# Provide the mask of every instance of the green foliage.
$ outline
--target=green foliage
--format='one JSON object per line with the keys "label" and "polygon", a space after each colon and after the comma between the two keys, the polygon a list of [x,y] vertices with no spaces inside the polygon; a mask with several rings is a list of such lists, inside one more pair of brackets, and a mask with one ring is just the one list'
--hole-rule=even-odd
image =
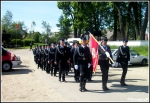
{"label": "green foliage", "polygon": [[11,39],[10,45],[11,44],[12,45],[16,45],[17,42],[17,45],[22,46],[23,46],[23,41],[20,39]]}
{"label": "green foliage", "polygon": [[[137,52],[141,55],[148,56],[148,46],[129,46],[131,50],[132,49],[135,50]],[[110,46],[111,49],[118,49],[118,46],[117,46],[113,45],[115,46]]]}
{"label": "green foliage", "polygon": [[29,46],[32,41],[32,46],[34,44],[34,40],[32,39],[24,39],[23,42],[24,47],[25,46]]}

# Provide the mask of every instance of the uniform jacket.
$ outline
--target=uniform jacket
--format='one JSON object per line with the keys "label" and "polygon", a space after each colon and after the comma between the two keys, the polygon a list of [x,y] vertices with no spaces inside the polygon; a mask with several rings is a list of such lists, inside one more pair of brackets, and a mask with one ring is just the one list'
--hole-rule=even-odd
{"label": "uniform jacket", "polygon": [[[108,59],[104,51],[100,46],[102,46],[110,55],[110,56],[112,59],[113,61],[111,50],[109,46],[107,44],[105,48],[104,46],[100,44],[98,47],[99,59],[98,65],[99,64],[100,65],[99,61],[100,63],[100,60]],[[112,63],[112,62],[111,61],[111,63]]]}
{"label": "uniform jacket", "polygon": [[127,62],[130,61],[130,51],[129,53],[130,49],[128,46],[125,46],[124,48],[123,44],[122,46],[119,46],[117,55],[116,62],[120,62],[119,63],[123,61]]}
{"label": "uniform jacket", "polygon": [[48,59],[49,61],[53,61],[55,58],[56,47],[54,48],[51,47],[48,52]]}
{"label": "uniform jacket", "polygon": [[63,49],[60,45],[56,47],[55,58],[55,62],[59,62],[60,60],[63,61],[67,62],[68,59],[69,61],[69,51],[67,47],[65,46],[63,46]]}
{"label": "uniform jacket", "polygon": [[[73,57],[73,61],[74,65],[87,65],[89,62],[91,64],[92,59],[91,54],[89,47],[85,46],[84,49],[81,44],[80,47],[79,45],[76,49],[75,47],[75,51]],[[84,57],[85,59],[86,60],[83,59]]]}

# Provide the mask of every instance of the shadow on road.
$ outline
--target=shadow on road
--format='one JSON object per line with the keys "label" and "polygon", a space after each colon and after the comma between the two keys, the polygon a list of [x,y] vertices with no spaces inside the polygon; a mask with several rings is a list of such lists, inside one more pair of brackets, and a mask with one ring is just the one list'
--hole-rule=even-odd
{"label": "shadow on road", "polygon": [[[90,90],[86,92],[93,92],[93,93],[112,93],[112,92],[144,92],[144,93],[148,93],[148,86],[140,86],[140,85],[128,85],[128,86],[121,86],[120,84],[114,84],[113,86],[110,87],[108,87],[110,90],[107,91],[103,91],[102,88],[100,90]],[[113,87],[113,88],[110,88]],[[114,88],[115,87],[115,88]]]}
{"label": "shadow on road", "polygon": [[11,71],[7,72],[2,72],[2,75],[9,75],[22,74],[29,74],[30,72],[34,72],[26,67],[28,66],[20,65],[20,66],[13,68]]}

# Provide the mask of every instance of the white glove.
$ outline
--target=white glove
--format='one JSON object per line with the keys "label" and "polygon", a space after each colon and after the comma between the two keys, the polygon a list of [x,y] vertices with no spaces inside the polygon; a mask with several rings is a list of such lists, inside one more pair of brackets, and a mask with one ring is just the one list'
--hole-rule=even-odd
{"label": "white glove", "polygon": [[91,64],[89,62],[88,64],[88,68],[90,68]]}
{"label": "white glove", "polygon": [[116,61],[115,66],[118,67],[118,62],[117,63]]}
{"label": "white glove", "polygon": [[114,63],[110,65],[112,65],[113,68],[115,65]]}
{"label": "white glove", "polygon": [[75,69],[77,70],[78,69],[78,65],[74,65]]}
{"label": "white glove", "polygon": [[128,66],[130,63],[130,61],[128,61]]}
{"label": "white glove", "polygon": [[105,52],[106,56],[109,57],[110,57],[110,54],[107,52]]}

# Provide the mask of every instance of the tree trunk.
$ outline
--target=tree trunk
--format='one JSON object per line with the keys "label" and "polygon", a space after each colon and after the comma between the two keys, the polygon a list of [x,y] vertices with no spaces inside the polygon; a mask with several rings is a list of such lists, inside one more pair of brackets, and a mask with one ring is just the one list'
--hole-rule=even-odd
{"label": "tree trunk", "polygon": [[125,38],[124,25],[123,26],[122,14],[117,2],[114,3],[116,8],[117,8],[119,16],[120,28],[121,34],[123,38],[124,40]]}
{"label": "tree trunk", "polygon": [[136,38],[135,38],[136,40],[139,35],[140,35],[138,21],[138,13],[137,2],[134,2],[133,6],[134,18],[135,30],[136,34]]}
{"label": "tree trunk", "polygon": [[143,25],[141,29],[140,38],[140,40],[145,40],[145,32],[147,27],[148,19],[148,8],[147,6],[146,11]]}
{"label": "tree trunk", "polygon": [[77,29],[78,28],[74,27],[74,38],[77,38]]}
{"label": "tree trunk", "polygon": [[114,30],[113,37],[113,41],[116,41],[117,39],[117,18],[118,20],[117,11],[114,5]]}
{"label": "tree trunk", "polygon": [[81,29],[80,27],[78,34],[78,36],[76,37],[80,38],[81,34]]}
{"label": "tree trunk", "polygon": [[132,3],[130,2],[128,6],[128,12],[127,16],[126,29],[126,38],[129,39],[129,27],[130,19],[131,7]]}

